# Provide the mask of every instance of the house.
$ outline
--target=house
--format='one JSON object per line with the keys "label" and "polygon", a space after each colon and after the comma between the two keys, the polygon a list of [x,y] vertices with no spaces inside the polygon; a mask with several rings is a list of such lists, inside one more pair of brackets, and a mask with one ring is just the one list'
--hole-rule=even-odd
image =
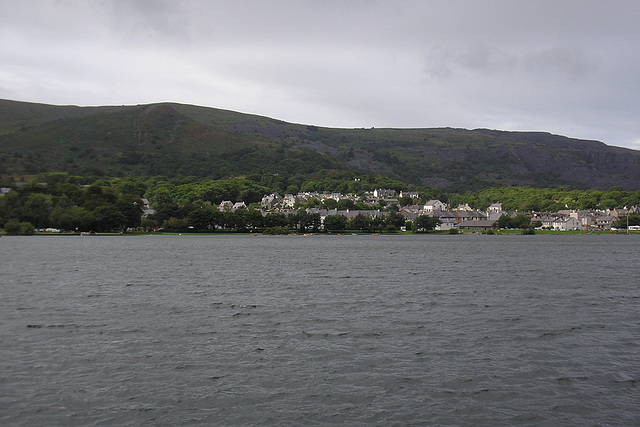
{"label": "house", "polygon": [[487,214],[502,213],[502,204],[500,203],[492,203],[487,210]]}
{"label": "house", "polygon": [[403,213],[419,214],[423,211],[422,210],[420,206],[416,205],[407,205],[409,206],[404,206],[399,208],[400,213],[405,214]]}
{"label": "house", "polygon": [[278,206],[282,203],[282,197],[275,193],[272,193],[272,194],[264,196],[263,197],[261,201],[261,207],[265,209],[272,209]]}
{"label": "house", "polygon": [[446,209],[446,205],[442,202],[438,200],[429,200],[424,206],[424,210],[427,212],[435,212],[442,211]]}
{"label": "house", "polygon": [[285,208],[292,208],[295,206],[297,199],[293,194],[285,194],[284,199],[283,197],[282,203]]}
{"label": "house", "polygon": [[485,219],[483,220],[464,220],[457,224],[458,229],[481,230],[486,230],[492,228],[494,221],[489,220]]}
{"label": "house", "polygon": [[607,215],[600,215],[602,216],[597,216],[595,219],[595,223],[596,227],[600,229],[607,230],[611,229],[612,225],[613,222],[617,220],[617,218]]}
{"label": "house", "polygon": [[391,189],[378,189],[374,190],[373,195],[376,198],[391,198],[396,196],[396,191]]}
{"label": "house", "polygon": [[487,216],[483,213],[477,211],[469,210],[457,210],[452,212],[455,216],[457,222],[468,221],[473,221],[486,220]]}
{"label": "house", "polygon": [[559,217],[552,223],[552,227],[554,230],[563,231],[579,230],[581,227],[580,221],[575,218],[571,217]]}
{"label": "house", "polygon": [[402,198],[407,197],[412,199],[416,199],[420,197],[419,196],[417,192],[409,192],[401,191],[399,197]]}
{"label": "house", "polygon": [[148,209],[148,208],[142,210],[141,218],[147,218],[151,215],[153,215],[155,214],[155,210],[153,209]]}
{"label": "house", "polygon": [[222,201],[219,205],[218,207],[220,211],[227,211],[232,209],[233,205],[234,204],[230,201]]}
{"label": "house", "polygon": [[540,221],[542,224],[542,228],[550,229],[553,228],[553,224],[558,218],[557,216],[547,215],[543,215],[538,217],[534,216],[531,221]]}
{"label": "house", "polygon": [[628,215],[628,210],[625,208],[622,209],[614,209],[610,211],[610,216],[617,218],[621,218]]}
{"label": "house", "polygon": [[419,213],[415,211],[406,210],[402,210],[399,212],[405,219],[405,221],[415,221],[419,215]]}
{"label": "house", "polygon": [[458,217],[455,212],[447,211],[439,211],[435,212],[430,212],[429,215],[436,218],[440,219],[441,223],[440,225],[436,226],[436,230],[449,230],[455,227],[459,221],[458,222]]}
{"label": "house", "polygon": [[569,216],[578,219],[581,225],[581,227],[585,229],[593,225],[593,218],[590,212],[582,210],[578,211],[574,211],[569,214]]}
{"label": "house", "polygon": [[243,202],[237,202],[232,206],[231,210],[234,211],[238,209],[247,209],[247,208],[246,204],[242,201]]}

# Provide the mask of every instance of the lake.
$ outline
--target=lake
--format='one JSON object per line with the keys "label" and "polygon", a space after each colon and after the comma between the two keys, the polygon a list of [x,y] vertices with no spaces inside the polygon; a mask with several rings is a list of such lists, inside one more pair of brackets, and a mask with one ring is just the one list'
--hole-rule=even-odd
{"label": "lake", "polygon": [[0,238],[0,425],[402,425],[640,425],[640,235],[558,235],[272,236],[182,236],[67,237],[63,236],[4,237]]}

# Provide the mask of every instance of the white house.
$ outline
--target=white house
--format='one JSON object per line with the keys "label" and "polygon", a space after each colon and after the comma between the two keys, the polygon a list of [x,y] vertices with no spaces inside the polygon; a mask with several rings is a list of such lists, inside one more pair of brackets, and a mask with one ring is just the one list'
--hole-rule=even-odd
{"label": "white house", "polygon": [[407,197],[412,199],[416,199],[419,198],[419,194],[416,192],[401,191],[400,194],[400,198]]}
{"label": "white house", "polygon": [[575,218],[571,217],[563,217],[555,219],[552,224],[553,230],[563,231],[578,230],[581,228],[581,224],[579,220]]}
{"label": "white house", "polygon": [[271,195],[264,196],[261,201],[261,207],[265,209],[271,209],[275,207],[282,202],[282,197],[277,194],[269,194]]}
{"label": "white house", "polygon": [[233,203],[230,201],[222,201],[219,205],[218,207],[220,211],[231,210],[233,206]]}
{"label": "white house", "polygon": [[549,229],[553,228],[553,224],[557,219],[558,221],[559,217],[550,215],[544,215],[540,216],[535,216],[532,218],[532,222],[535,221],[540,221],[542,224],[542,228],[545,228]]}
{"label": "white house", "polygon": [[232,206],[231,210],[234,211],[238,209],[247,209],[247,208],[246,204],[242,201],[243,202],[237,202]]}
{"label": "white house", "polygon": [[282,201],[285,208],[292,208],[294,207],[297,200],[296,196],[292,194],[285,194],[285,195]]}
{"label": "white house", "polygon": [[488,213],[502,213],[502,204],[500,203],[492,203],[487,210]]}
{"label": "white house", "polygon": [[424,206],[424,210],[428,212],[434,212],[441,211],[445,210],[446,206],[444,203],[438,200],[429,200]]}
{"label": "white house", "polygon": [[396,195],[396,191],[391,189],[377,189],[375,190],[374,190],[373,194],[375,198],[388,198],[393,197]]}
{"label": "white house", "polygon": [[473,209],[467,204],[461,204],[454,210],[458,211],[462,211],[471,212]]}

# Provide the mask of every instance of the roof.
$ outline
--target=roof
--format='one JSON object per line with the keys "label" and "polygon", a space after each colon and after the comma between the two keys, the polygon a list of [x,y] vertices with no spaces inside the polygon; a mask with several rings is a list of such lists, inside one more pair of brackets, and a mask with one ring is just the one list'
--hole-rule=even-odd
{"label": "roof", "polygon": [[466,220],[464,221],[463,221],[458,224],[458,228],[490,228],[494,225],[494,221],[486,220],[480,220],[472,221]]}

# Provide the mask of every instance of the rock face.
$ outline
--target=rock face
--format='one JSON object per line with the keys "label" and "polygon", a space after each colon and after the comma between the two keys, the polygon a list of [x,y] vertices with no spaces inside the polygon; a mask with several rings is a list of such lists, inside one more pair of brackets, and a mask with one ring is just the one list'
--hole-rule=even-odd
{"label": "rock face", "polygon": [[0,175],[25,175],[46,172],[65,172],[78,175],[187,175],[217,178],[255,173],[309,175],[328,170],[342,170],[365,174],[377,173],[410,183],[433,186],[450,191],[463,191],[489,187],[513,185],[605,189],[616,186],[629,190],[640,188],[640,151],[608,146],[601,142],[580,140],[539,132],[511,132],[482,129],[471,130],[447,128],[427,129],[337,129],[287,123],[275,119],[217,109],[170,103],[115,107],[65,107],[0,100]]}

